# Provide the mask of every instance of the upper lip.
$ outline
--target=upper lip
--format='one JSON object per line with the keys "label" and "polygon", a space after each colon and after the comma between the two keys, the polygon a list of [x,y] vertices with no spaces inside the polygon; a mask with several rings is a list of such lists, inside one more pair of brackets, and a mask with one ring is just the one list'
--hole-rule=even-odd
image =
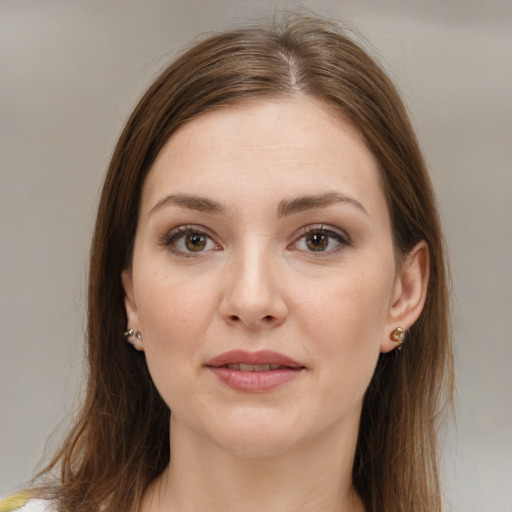
{"label": "upper lip", "polygon": [[252,365],[276,364],[282,366],[293,368],[304,368],[304,365],[280,353],[268,350],[263,350],[255,352],[249,352],[242,350],[233,350],[218,355],[206,362],[206,366],[213,367],[221,367],[228,364],[238,363]]}

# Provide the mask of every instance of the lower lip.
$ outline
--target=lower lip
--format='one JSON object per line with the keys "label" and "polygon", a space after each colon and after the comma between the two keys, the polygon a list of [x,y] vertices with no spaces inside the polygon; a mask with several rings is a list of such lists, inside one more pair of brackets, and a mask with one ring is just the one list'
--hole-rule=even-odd
{"label": "lower lip", "polygon": [[304,368],[292,369],[284,369],[267,371],[253,372],[246,372],[219,367],[208,367],[220,380],[228,386],[236,390],[255,393],[269,391],[277,388],[297,378]]}

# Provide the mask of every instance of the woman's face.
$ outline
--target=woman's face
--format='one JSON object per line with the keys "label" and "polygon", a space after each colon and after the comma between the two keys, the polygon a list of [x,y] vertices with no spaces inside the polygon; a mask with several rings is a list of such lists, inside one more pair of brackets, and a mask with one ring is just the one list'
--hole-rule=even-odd
{"label": "woman's face", "polygon": [[376,161],[355,129],[319,103],[304,98],[243,104],[210,112],[182,127],[161,151],[144,183],[132,267],[123,273],[129,327],[141,331],[143,348],[154,383],[172,411],[172,429],[241,454],[270,455],[318,439],[330,432],[354,434],[357,428],[363,396],[372,376],[379,353],[393,348],[388,335],[397,325],[392,312],[400,289],[396,273],[389,215]]}

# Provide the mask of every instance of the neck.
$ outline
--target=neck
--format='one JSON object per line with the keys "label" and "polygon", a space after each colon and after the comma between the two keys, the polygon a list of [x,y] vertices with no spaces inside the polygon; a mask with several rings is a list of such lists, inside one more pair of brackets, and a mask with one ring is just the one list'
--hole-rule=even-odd
{"label": "neck", "polygon": [[338,429],[328,433],[319,440],[304,443],[277,455],[265,457],[248,457],[231,452],[210,443],[198,441],[198,437],[175,421],[171,428],[171,462],[164,472],[150,486],[144,497],[142,508],[143,512],[200,511],[233,511],[260,512],[264,510],[278,510],[282,512],[364,512],[364,507],[352,484],[352,470],[357,433],[357,427],[341,433]]}

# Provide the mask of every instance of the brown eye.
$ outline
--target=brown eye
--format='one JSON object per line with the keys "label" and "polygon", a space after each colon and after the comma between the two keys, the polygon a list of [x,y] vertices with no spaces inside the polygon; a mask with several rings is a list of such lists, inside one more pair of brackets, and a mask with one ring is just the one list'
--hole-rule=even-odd
{"label": "brown eye", "polygon": [[336,254],[344,248],[352,246],[350,239],[346,233],[338,228],[322,225],[313,225],[304,227],[300,230],[301,236],[292,244],[291,248],[301,252],[307,253],[311,256],[332,256]]}
{"label": "brown eye", "polygon": [[329,241],[329,236],[325,234],[321,233],[310,233],[305,237],[305,241],[308,248],[312,251],[324,251],[328,247]]}
{"label": "brown eye", "polygon": [[216,251],[222,249],[214,241],[208,233],[204,231],[201,226],[186,225],[177,227],[161,239],[161,244],[171,251],[174,255],[186,257],[202,256],[212,251]]}
{"label": "brown eye", "polygon": [[204,250],[207,244],[207,239],[204,235],[198,234],[189,234],[185,236],[185,244],[188,250],[192,252],[198,252]]}

